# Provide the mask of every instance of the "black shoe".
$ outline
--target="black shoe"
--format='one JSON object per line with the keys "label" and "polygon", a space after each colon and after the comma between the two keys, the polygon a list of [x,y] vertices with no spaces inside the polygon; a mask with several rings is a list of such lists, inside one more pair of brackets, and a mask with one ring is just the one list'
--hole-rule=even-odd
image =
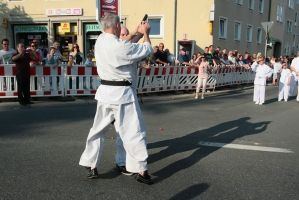
{"label": "black shoe", "polygon": [[129,176],[134,175],[132,174],[134,173],[130,172],[127,171],[125,166],[120,166],[116,165],[118,169],[119,169],[122,174]]}
{"label": "black shoe", "polygon": [[143,183],[150,185],[154,183],[151,181],[151,178],[148,174],[146,170],[144,175],[145,176],[143,176],[138,173],[135,180],[138,182]]}
{"label": "black shoe", "polygon": [[97,178],[98,177],[98,173],[97,168],[95,168],[91,170],[91,168],[88,168],[88,172],[87,177],[92,179],[93,178]]}

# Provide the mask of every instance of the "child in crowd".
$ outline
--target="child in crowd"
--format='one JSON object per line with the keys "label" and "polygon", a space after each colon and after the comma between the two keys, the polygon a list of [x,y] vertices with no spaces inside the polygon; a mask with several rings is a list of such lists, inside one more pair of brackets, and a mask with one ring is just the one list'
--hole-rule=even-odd
{"label": "child in crowd", "polygon": [[280,100],[284,99],[284,101],[287,101],[288,99],[290,87],[292,76],[290,69],[287,68],[287,63],[283,63],[281,67],[278,69],[281,73],[281,75],[279,85],[278,101],[282,101]]}
{"label": "child in crowd", "polygon": [[85,66],[88,67],[93,67],[94,66],[94,62],[92,61],[93,59],[93,55],[89,53],[87,55],[87,60],[85,62]]}
{"label": "child in crowd", "polygon": [[74,59],[72,55],[69,55],[68,57],[68,61],[67,65],[68,67],[72,67],[74,63]]}

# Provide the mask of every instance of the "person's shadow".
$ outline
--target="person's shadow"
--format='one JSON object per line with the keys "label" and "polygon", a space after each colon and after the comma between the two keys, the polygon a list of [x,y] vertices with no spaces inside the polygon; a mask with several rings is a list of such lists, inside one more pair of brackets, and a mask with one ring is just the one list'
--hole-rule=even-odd
{"label": "person's shadow", "polygon": [[201,141],[230,143],[237,139],[247,135],[251,135],[260,133],[266,130],[268,125],[272,122],[268,121],[256,123],[252,123],[248,122],[249,117],[245,117],[237,120],[230,121],[222,123],[210,128],[202,130],[197,131],[184,136],[172,139],[157,142],[148,144],[148,149],[161,148],[168,147],[158,152],[150,155],[148,159],[148,163],[150,164],[166,158],[173,155],[178,154],[192,150],[196,150],[189,156],[178,160],[165,167],[160,170],[153,173],[156,177],[154,181],[157,182],[166,179],[170,177],[174,174],[182,170],[186,169],[190,167],[199,161],[203,158],[214,152],[220,148],[201,146],[198,143]]}

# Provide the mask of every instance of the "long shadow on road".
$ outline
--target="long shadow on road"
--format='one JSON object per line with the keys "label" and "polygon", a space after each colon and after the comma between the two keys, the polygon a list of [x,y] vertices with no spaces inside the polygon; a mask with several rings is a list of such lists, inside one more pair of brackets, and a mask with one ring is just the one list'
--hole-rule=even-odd
{"label": "long shadow on road", "polygon": [[207,156],[220,149],[219,148],[202,146],[198,145],[199,141],[218,142],[232,143],[236,139],[241,138],[248,135],[252,135],[256,134],[261,133],[267,129],[267,126],[272,122],[268,121],[253,123],[249,123],[250,117],[245,117],[237,120],[230,121],[222,123],[210,128],[194,132],[184,136],[172,139],[157,142],[148,144],[148,149],[161,148],[167,148],[160,151],[149,156],[148,163],[153,163],[166,158],[173,155],[183,153],[191,150],[195,150],[190,156],[180,159],[157,171],[152,174],[157,177],[154,181],[159,182],[168,178],[172,176],[178,172],[189,168]]}

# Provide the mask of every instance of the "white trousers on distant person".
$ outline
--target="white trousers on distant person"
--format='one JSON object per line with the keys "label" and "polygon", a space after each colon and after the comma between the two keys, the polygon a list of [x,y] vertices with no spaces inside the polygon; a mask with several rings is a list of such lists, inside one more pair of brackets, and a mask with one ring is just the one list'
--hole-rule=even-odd
{"label": "white trousers on distant person", "polygon": [[297,97],[296,96],[296,101],[299,101],[299,78],[298,81],[298,88],[297,86],[298,90]]}
{"label": "white trousers on distant person", "polygon": [[104,141],[109,128],[110,123],[115,119],[114,125],[119,136],[116,141],[117,147],[116,163],[120,166],[126,166],[127,171],[135,173],[142,172],[147,170],[147,159],[148,155],[147,150],[146,131],[144,122],[138,102],[137,101],[126,104],[109,104],[98,102],[97,106],[97,110],[92,128],[90,130],[87,140],[85,149],[80,159],[79,165],[89,167],[96,167],[98,166],[103,149]]}
{"label": "white trousers on distant person", "polygon": [[261,103],[264,103],[265,101],[265,85],[263,85],[255,84],[254,87],[254,94],[253,101]]}
{"label": "white trousers on distant person", "polygon": [[284,99],[286,101],[288,100],[289,94],[290,86],[285,83],[281,82],[279,82],[279,87],[278,100],[280,100]]}
{"label": "white trousers on distant person", "polygon": [[202,84],[202,91],[204,94],[206,87],[207,78],[198,78],[197,89],[196,87],[196,92],[199,93],[199,92]]}

